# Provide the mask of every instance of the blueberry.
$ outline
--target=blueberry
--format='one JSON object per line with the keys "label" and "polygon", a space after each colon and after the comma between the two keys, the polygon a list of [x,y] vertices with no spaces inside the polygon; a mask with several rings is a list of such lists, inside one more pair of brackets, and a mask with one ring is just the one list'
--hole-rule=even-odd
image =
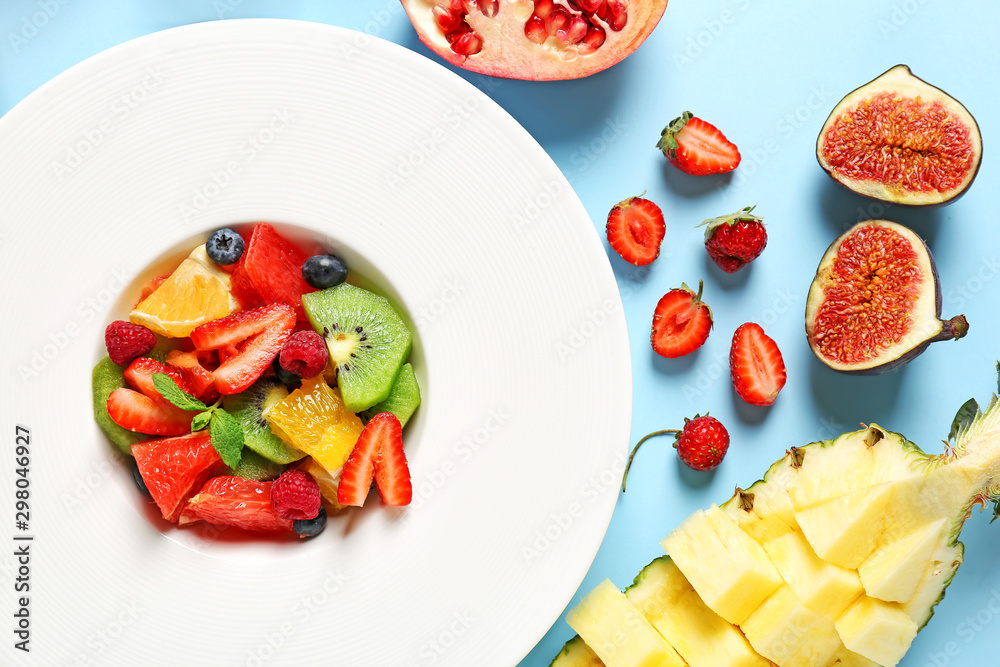
{"label": "blueberry", "polygon": [[287,370],[282,367],[279,362],[279,357],[276,356],[272,364],[273,369],[279,381],[289,387],[296,387],[300,386],[302,378],[294,373]]}
{"label": "blueberry", "polygon": [[316,255],[306,259],[302,266],[302,274],[304,279],[309,285],[318,289],[324,289],[338,285],[344,282],[348,273],[347,267],[341,259],[333,255]]}
{"label": "blueberry", "polygon": [[206,244],[206,251],[210,260],[219,265],[230,265],[238,261],[244,252],[245,244],[242,236],[230,228],[225,228],[215,231],[210,235]]}
{"label": "blueberry", "polygon": [[141,493],[147,496],[151,496],[151,495],[139,470],[134,461],[133,462],[131,468],[133,479],[137,487]]}
{"label": "blueberry", "polygon": [[314,519],[293,520],[293,529],[299,536],[306,537],[317,535],[322,532],[326,525],[327,515],[325,508],[321,505],[319,513]]}

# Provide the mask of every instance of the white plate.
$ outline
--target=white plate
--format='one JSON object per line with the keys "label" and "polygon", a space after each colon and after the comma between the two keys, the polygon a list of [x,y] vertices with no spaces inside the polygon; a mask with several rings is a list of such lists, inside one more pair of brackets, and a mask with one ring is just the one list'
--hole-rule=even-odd
{"label": "white plate", "polygon": [[[2,664],[231,665],[511,665],[523,657],[557,618],[585,575],[609,524],[630,433],[631,377],[625,324],[612,272],[587,213],[557,168],[523,129],[476,88],[427,60],[397,46],[330,26],[289,21],[251,20],[192,25],[148,36],[98,55],[54,79],[0,119],[0,179],[4,192],[0,234],[4,364],[3,407],[7,432],[0,493],[9,547],[2,549],[4,614],[17,611],[15,546],[30,543],[30,655],[3,641]],[[426,399],[406,436],[417,497],[399,514],[378,506],[334,520],[316,540],[289,544],[216,540],[176,528],[159,529],[92,419],[89,370],[103,352],[103,328],[133,300],[149,262],[221,225],[265,219],[313,231],[392,293],[413,321],[419,339],[413,356]],[[15,424],[31,429],[29,530],[15,529]]]}

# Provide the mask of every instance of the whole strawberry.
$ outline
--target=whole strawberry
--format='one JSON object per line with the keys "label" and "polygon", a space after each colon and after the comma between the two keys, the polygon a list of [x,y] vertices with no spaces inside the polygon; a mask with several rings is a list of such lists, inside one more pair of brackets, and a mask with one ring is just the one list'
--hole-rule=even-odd
{"label": "whole strawberry", "polygon": [[733,273],[762,254],[767,242],[767,234],[761,217],[752,214],[753,205],[731,214],[703,221],[699,226],[706,225],[705,240],[706,249],[713,260],[724,272]]}
{"label": "whole strawberry", "polygon": [[675,444],[680,460],[693,470],[706,471],[716,468],[722,461],[729,447],[730,437],[724,425],[715,418],[707,415],[702,416],[698,415],[690,419],[686,418],[682,430],[670,429],[653,432],[641,438],[631,451],[623,477],[622,489],[624,493],[629,468],[638,449],[648,439],[658,435],[675,434]]}

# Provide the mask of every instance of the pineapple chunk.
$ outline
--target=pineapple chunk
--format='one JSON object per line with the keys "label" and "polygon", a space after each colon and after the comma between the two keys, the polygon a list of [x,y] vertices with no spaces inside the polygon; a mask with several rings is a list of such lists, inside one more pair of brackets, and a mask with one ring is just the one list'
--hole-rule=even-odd
{"label": "pineapple chunk", "polygon": [[817,554],[823,559],[849,569],[857,569],[878,545],[883,528],[887,506],[892,494],[893,483],[883,483],[867,489],[842,496],[797,513],[796,519],[804,535]]}
{"label": "pineapple chunk", "polygon": [[868,596],[891,602],[907,602],[914,594],[924,574],[931,565],[933,552],[937,549],[946,521],[942,519],[917,530],[908,536],[879,548],[860,565],[858,572]]}
{"label": "pineapple chunk", "polygon": [[848,609],[836,622],[836,627],[845,645],[848,649],[885,667],[894,667],[904,655],[916,636],[918,629],[916,624],[898,604],[884,602],[864,595]]}
{"label": "pineapple chunk", "polygon": [[606,667],[600,659],[578,634],[565,643],[559,654],[554,658],[548,667]]}
{"label": "pineapple chunk", "polygon": [[809,609],[800,603],[788,586],[783,586],[753,613],[740,627],[755,650],[781,667],[816,667],[822,665],[829,665],[834,656],[843,646],[832,619]]}
{"label": "pineapple chunk", "polygon": [[795,509],[785,487],[774,481],[759,481],[745,491],[738,489],[736,495],[723,505],[723,509],[748,535],[761,544],[798,528],[794,518]]}
{"label": "pineapple chunk", "polygon": [[835,620],[864,590],[857,572],[827,562],[818,557],[800,532],[791,532],[763,544],[766,552],[796,597],[805,607]]}
{"label": "pineapple chunk", "polygon": [[[845,647],[842,648],[834,657],[830,667],[879,667],[878,664],[868,659],[849,650]],[[585,663],[580,667],[592,667]]]}
{"label": "pineapple chunk", "polygon": [[740,529],[736,523],[715,504],[706,511],[697,510],[660,543],[709,608],[729,622],[738,625],[783,583],[781,578],[761,546]]}
{"label": "pineapple chunk", "polygon": [[581,637],[607,667],[684,667],[684,663],[677,653],[625,596],[610,580],[605,579],[581,600],[579,604],[567,614],[566,621]]}
{"label": "pineapple chunk", "polygon": [[665,556],[655,560],[644,568],[636,578],[635,583],[625,591],[626,596],[667,640],[691,667],[768,667],[770,663],[754,651],[738,628],[727,622],[706,606],[690,584],[669,557]]}

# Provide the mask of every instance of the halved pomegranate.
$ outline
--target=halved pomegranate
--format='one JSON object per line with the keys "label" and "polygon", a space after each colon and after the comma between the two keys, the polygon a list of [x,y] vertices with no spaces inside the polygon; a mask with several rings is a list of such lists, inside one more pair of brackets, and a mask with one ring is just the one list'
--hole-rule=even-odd
{"label": "halved pomegranate", "polygon": [[648,37],[659,21],[667,5],[666,0],[400,0],[423,43],[449,62],[468,70],[498,77],[532,80],[554,80],[580,78],[605,69],[627,57]]}

